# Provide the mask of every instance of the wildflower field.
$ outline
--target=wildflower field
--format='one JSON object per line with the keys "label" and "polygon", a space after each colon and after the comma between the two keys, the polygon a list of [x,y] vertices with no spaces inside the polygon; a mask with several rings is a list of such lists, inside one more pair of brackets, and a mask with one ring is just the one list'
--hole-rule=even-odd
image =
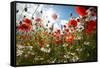
{"label": "wildflower field", "polygon": [[26,65],[41,64],[45,64],[62,63],[66,63],[79,62],[96,61],[97,59],[97,19],[97,8],[93,6],[80,6],[62,5],[56,5],[38,4],[21,3],[17,3],[16,6],[16,64],[19,65]]}

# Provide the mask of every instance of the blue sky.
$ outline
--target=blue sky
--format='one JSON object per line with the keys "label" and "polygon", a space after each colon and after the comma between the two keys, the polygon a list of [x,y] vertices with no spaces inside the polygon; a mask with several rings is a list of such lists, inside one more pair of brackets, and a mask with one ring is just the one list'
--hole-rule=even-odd
{"label": "blue sky", "polygon": [[[52,9],[58,13],[60,17],[58,17],[62,20],[69,20],[70,18],[70,14],[71,12],[74,17],[78,17],[79,16],[75,10],[75,6],[63,5],[47,5],[43,4],[45,9],[45,7],[48,9],[52,8]],[[16,6],[20,6],[16,9],[20,9],[20,12],[24,6],[25,8],[25,5],[23,4],[19,4]],[[33,14],[33,10],[29,10],[32,12]],[[34,6],[35,5],[31,6],[34,7]],[[31,9],[33,9],[32,7]],[[31,4],[30,3],[30,5],[31,5]]]}
{"label": "blue sky", "polygon": [[70,18],[70,14],[71,12],[74,17],[78,17],[79,16],[75,10],[75,6],[69,6],[65,5],[67,6],[61,5],[53,5],[52,9],[53,8],[60,16],[60,19],[69,20]]}

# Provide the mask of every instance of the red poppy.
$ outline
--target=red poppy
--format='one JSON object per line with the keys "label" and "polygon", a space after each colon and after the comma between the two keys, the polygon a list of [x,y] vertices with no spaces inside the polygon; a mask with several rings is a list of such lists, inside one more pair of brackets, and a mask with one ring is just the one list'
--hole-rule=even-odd
{"label": "red poppy", "polygon": [[68,23],[68,26],[72,26],[76,27],[77,25],[77,21],[75,19],[71,19]]}
{"label": "red poppy", "polygon": [[59,33],[61,32],[60,29],[59,30],[58,28],[57,33],[61,34]]}
{"label": "red poppy", "polygon": [[64,25],[64,28],[66,28],[66,25]]}
{"label": "red poppy", "polygon": [[57,14],[53,14],[52,17],[55,21],[57,18]]}
{"label": "red poppy", "polygon": [[38,22],[42,21],[42,19],[38,17],[34,19],[36,20],[34,21]]}
{"label": "red poppy", "polygon": [[31,25],[25,23],[18,26],[19,31],[20,30],[29,31],[31,29]]}
{"label": "red poppy", "polygon": [[40,41],[39,44],[40,47],[43,47],[44,46],[44,42],[42,41]]}
{"label": "red poppy", "polygon": [[87,21],[87,25],[86,32],[91,33],[96,26],[96,20],[92,20],[88,22]]}
{"label": "red poppy", "polygon": [[57,38],[60,38],[61,34],[61,31],[59,29],[53,33],[53,36]]}
{"label": "red poppy", "polygon": [[65,29],[66,32],[69,32],[69,29]]}
{"label": "red poppy", "polygon": [[77,13],[82,16],[86,15],[86,10],[89,8],[81,6],[76,6],[78,7],[75,7]]}
{"label": "red poppy", "polygon": [[96,16],[96,15],[95,11],[93,14],[92,12],[92,16]]}
{"label": "red poppy", "polygon": [[26,18],[25,17],[23,21],[28,24],[31,24],[32,22],[30,19]]}
{"label": "red poppy", "polygon": [[81,19],[77,18],[77,22],[80,22],[80,20]]}
{"label": "red poppy", "polygon": [[57,33],[55,32],[51,35],[56,36]]}
{"label": "red poppy", "polygon": [[54,37],[59,38],[61,37],[61,34],[57,33],[56,34]]}
{"label": "red poppy", "polygon": [[69,42],[73,41],[74,37],[74,35],[72,34],[70,34],[66,36],[65,39],[66,42]]}

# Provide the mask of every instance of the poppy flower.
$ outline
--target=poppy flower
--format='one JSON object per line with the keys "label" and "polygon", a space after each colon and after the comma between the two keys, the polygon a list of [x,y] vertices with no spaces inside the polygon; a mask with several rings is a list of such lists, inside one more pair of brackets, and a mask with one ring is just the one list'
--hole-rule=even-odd
{"label": "poppy flower", "polygon": [[77,22],[80,22],[80,20],[81,19],[77,18]]}
{"label": "poppy flower", "polygon": [[69,42],[73,41],[74,37],[74,35],[72,34],[70,34],[66,36],[65,39],[66,42]]}
{"label": "poppy flower", "polygon": [[66,32],[69,32],[69,29],[65,29]]}
{"label": "poppy flower", "polygon": [[42,21],[42,19],[38,17],[34,19],[36,20],[34,21],[38,22]]}
{"label": "poppy flower", "polygon": [[53,14],[52,17],[55,21],[57,18],[57,14]]}
{"label": "poppy flower", "polygon": [[61,32],[59,28],[57,31],[57,33],[59,33],[60,35]]}
{"label": "poppy flower", "polygon": [[92,13],[92,16],[96,16],[96,13]]}
{"label": "poppy flower", "polygon": [[31,25],[25,23],[18,26],[19,31],[20,30],[29,31],[31,29]]}
{"label": "poppy flower", "polygon": [[88,22],[87,21],[87,25],[86,32],[91,33],[96,26],[96,20],[92,20]]}
{"label": "poppy flower", "polygon": [[71,19],[70,21],[69,19],[68,26],[72,26],[76,27],[77,25],[77,21],[75,19]]}
{"label": "poppy flower", "polygon": [[25,17],[23,21],[28,24],[31,24],[32,22],[30,19],[26,18]]}
{"label": "poppy flower", "polygon": [[64,25],[64,28],[66,28],[66,25]]}
{"label": "poppy flower", "polygon": [[57,38],[60,38],[61,34],[61,31],[59,29],[53,33],[53,36]]}
{"label": "poppy flower", "polygon": [[78,7],[75,7],[77,13],[82,16],[86,15],[86,10],[89,8],[81,6],[76,6]]}
{"label": "poppy flower", "polygon": [[62,37],[61,36],[61,34],[57,33],[56,33],[55,37],[58,38]]}
{"label": "poppy flower", "polygon": [[57,36],[55,35],[58,33],[54,32],[52,34],[53,36]]}
{"label": "poppy flower", "polygon": [[42,41],[40,41],[39,44],[40,47],[43,47],[44,46],[44,42]]}

